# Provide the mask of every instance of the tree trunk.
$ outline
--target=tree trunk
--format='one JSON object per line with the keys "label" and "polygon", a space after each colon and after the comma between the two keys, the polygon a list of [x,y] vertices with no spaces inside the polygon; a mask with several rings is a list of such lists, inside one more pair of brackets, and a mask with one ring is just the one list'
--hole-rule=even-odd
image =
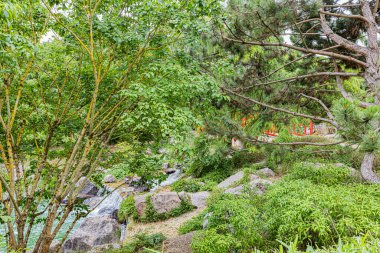
{"label": "tree trunk", "polygon": [[365,180],[372,183],[380,183],[380,178],[373,170],[373,163],[375,158],[375,154],[373,153],[366,153],[362,161],[361,166],[361,174],[364,180]]}

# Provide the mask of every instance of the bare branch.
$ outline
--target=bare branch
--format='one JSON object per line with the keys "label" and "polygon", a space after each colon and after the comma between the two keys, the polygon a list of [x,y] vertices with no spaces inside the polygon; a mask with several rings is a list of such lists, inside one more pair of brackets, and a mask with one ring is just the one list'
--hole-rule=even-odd
{"label": "bare branch", "polygon": [[252,45],[266,46],[277,47],[284,47],[288,48],[305,53],[311,53],[317,55],[321,55],[328,56],[332,58],[340,59],[353,62],[366,68],[367,64],[368,63],[359,60],[355,58],[348,56],[332,52],[327,52],[322,50],[308,49],[292,45],[285,43],[273,43],[265,42],[249,41],[245,41],[241,39],[233,39],[228,37],[224,37],[222,34],[222,38],[229,41],[243,44]]}
{"label": "bare branch", "polygon": [[248,138],[246,137],[245,139],[251,142],[265,144],[269,145],[288,146],[298,146],[302,145],[313,146],[329,146],[338,145],[344,143],[344,141],[335,142],[331,143],[323,143],[305,142],[296,142],[282,143],[270,142],[264,141],[254,138]]}
{"label": "bare branch", "polygon": [[316,120],[326,122],[338,128],[339,127],[337,123],[335,121],[328,119],[310,115],[305,114],[301,113],[294,112],[286,109],[278,108],[274,106],[266,104],[267,103],[260,102],[251,98],[244,96],[229,89],[224,87],[221,88],[221,89],[232,95],[239,97],[253,103],[258,105],[264,107],[277,111],[293,115],[293,116],[297,116],[307,118]]}
{"label": "bare branch", "polygon": [[326,112],[328,117],[332,120],[334,120],[334,116],[333,115],[329,109],[323,102],[323,101],[317,98],[310,96],[309,96],[305,94],[299,94],[302,96],[306,98],[311,99],[317,102],[323,107]]}
{"label": "bare branch", "polygon": [[367,49],[352,42],[334,33],[327,23],[324,12],[321,8],[320,11],[321,25],[324,33],[332,40],[339,45],[340,45],[349,50],[357,53],[361,55],[365,55],[369,54]]}
{"label": "bare branch", "polygon": [[357,73],[339,72],[319,72],[317,73],[303,75],[277,80],[267,82],[253,85],[238,89],[240,90],[244,90],[245,91],[250,89],[254,87],[272,84],[282,82],[290,81],[294,81],[303,79],[311,77],[326,76],[359,76],[361,75]]}
{"label": "bare branch", "polygon": [[349,15],[338,13],[334,13],[326,11],[325,12],[322,8],[320,11],[321,14],[337,17],[347,18],[358,19],[359,19],[366,22],[370,22],[366,18],[360,15]]}

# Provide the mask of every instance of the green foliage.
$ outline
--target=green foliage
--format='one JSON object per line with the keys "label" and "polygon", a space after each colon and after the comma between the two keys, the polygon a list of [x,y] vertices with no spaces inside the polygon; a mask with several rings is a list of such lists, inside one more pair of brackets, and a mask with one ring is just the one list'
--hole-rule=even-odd
{"label": "green foliage", "polygon": [[299,163],[294,165],[290,172],[286,177],[288,180],[306,179],[316,184],[324,184],[330,186],[340,184],[346,184],[356,182],[360,182],[357,177],[353,176],[353,172],[344,165],[338,166],[335,164],[330,164],[310,163],[305,162]]}
{"label": "green foliage", "polygon": [[210,191],[217,185],[217,181],[207,180],[202,179],[204,178],[197,179],[193,178],[189,179],[184,178],[186,179],[181,179],[171,185],[171,189],[177,192],[185,191],[186,192],[193,192],[206,191]]}
{"label": "green foliage", "polygon": [[137,211],[135,207],[135,203],[134,196],[132,195],[124,199],[120,205],[118,212],[118,218],[120,222],[124,222],[125,221],[130,217],[136,219],[138,218],[138,214]]}
{"label": "green foliage", "polygon": [[114,250],[109,250],[104,252],[107,253],[140,253],[157,252],[153,250],[159,250],[158,252],[161,252],[162,244],[165,239],[166,239],[164,235],[162,233],[152,234],[147,234],[141,233],[143,234],[138,234],[134,236],[134,238],[120,249]]}
{"label": "green foliage", "polygon": [[207,210],[203,212],[203,213],[182,225],[180,229],[181,233],[189,232],[193,230],[198,230],[202,228],[203,218],[207,212],[207,230],[198,233],[197,239],[193,240],[192,247],[195,252],[229,252],[233,251],[242,252],[246,252],[253,249],[254,245],[259,246],[262,242],[262,237],[257,231],[257,222],[256,218],[258,213],[253,201],[244,197],[241,197],[229,194],[222,194],[218,193],[211,197]]}
{"label": "green foliage", "polygon": [[265,159],[265,154],[263,150],[257,149],[253,149],[255,150],[247,150],[237,151],[233,153],[232,160],[233,168],[235,169],[244,167],[244,166],[259,162]]}
{"label": "green foliage", "polygon": [[239,241],[231,234],[224,234],[218,233],[217,229],[210,229],[205,231],[198,231],[194,236],[192,243],[192,252],[197,253],[224,253],[235,252],[236,249],[240,247]]}
{"label": "green foliage", "polygon": [[[375,236],[378,236],[380,232],[380,227],[378,222],[380,218],[380,194],[378,187],[359,184],[356,184],[347,186],[338,184],[336,185],[316,184],[306,179],[301,180],[284,180],[273,186],[270,189],[265,195],[263,199],[263,204],[260,210],[263,214],[262,221],[268,234],[268,239],[273,242],[277,239],[283,241],[291,241],[297,236],[301,247],[305,247],[308,245],[314,245],[320,247],[332,245],[338,242],[338,238],[345,238],[359,235],[363,233],[371,233]],[[326,174],[330,174],[329,169]],[[336,182],[331,182],[328,184],[333,184]]]}
{"label": "green foliage", "polygon": [[200,177],[208,173],[217,171],[223,173],[229,173],[231,169],[232,164],[230,159],[226,156],[229,150],[227,144],[223,139],[218,139],[209,137],[202,135],[195,140],[193,154],[193,161],[190,167],[188,172],[196,177]]}

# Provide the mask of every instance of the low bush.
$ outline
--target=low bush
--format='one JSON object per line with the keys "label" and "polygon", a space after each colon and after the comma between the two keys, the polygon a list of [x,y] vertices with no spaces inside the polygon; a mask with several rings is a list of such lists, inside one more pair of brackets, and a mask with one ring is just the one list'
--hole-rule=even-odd
{"label": "low bush", "polygon": [[188,192],[211,191],[217,184],[217,182],[209,180],[197,179],[192,179],[182,179],[172,184],[171,189],[174,191],[179,192],[183,191]]}

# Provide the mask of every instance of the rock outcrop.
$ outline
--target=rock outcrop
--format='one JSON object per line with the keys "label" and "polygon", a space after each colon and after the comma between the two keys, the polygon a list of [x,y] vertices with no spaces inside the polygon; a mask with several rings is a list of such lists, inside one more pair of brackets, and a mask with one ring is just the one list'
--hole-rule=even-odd
{"label": "rock outcrop", "polygon": [[191,248],[191,244],[193,236],[195,232],[191,232],[191,233],[186,234],[176,237],[165,240],[163,244],[163,252],[168,253],[190,253],[192,252]]}
{"label": "rock outcrop", "polygon": [[112,218],[107,216],[101,217],[90,217],[85,219],[81,224],[79,228],[74,231],[66,241],[63,246],[63,250],[66,252],[87,252],[96,246],[117,243],[119,243],[120,239],[120,226],[116,220]]}

